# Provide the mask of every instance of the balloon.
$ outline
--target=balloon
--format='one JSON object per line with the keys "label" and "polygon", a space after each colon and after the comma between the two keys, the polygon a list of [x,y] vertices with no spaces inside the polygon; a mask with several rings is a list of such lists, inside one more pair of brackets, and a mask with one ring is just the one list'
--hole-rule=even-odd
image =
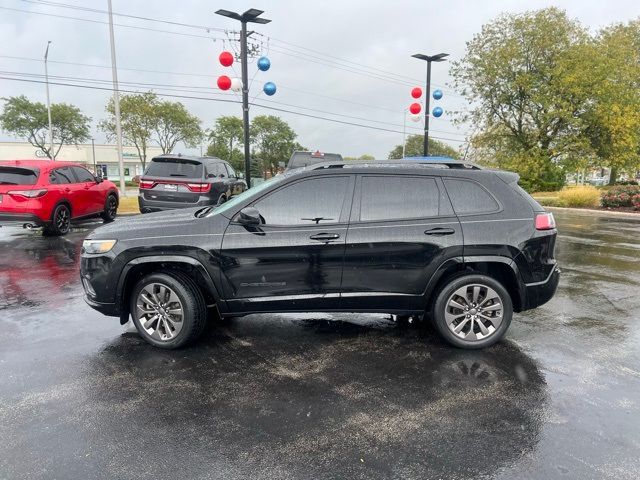
{"label": "balloon", "polygon": [[418,122],[422,120],[422,116],[418,114],[417,115],[411,114],[410,117],[411,121],[416,122]]}
{"label": "balloon", "polygon": [[227,76],[223,75],[218,77],[217,82],[217,86],[222,90],[228,90],[231,86],[232,83],[230,78]]}
{"label": "balloon", "polygon": [[422,89],[418,87],[416,87],[411,90],[411,96],[416,99],[422,97]]}
{"label": "balloon", "polygon": [[228,67],[232,65],[234,61],[234,58],[232,54],[228,51],[223,51],[219,56],[219,61],[223,66]]}
{"label": "balloon", "polygon": [[409,108],[409,111],[413,114],[419,114],[422,108],[420,103],[412,103]]}
{"label": "balloon", "polygon": [[432,113],[434,117],[439,117],[443,114],[443,110],[442,108],[438,106],[433,109]]}
{"label": "balloon", "polygon": [[442,98],[443,97],[443,93],[440,89],[436,89],[433,93],[433,98],[436,100],[438,100]]}
{"label": "balloon", "polygon": [[263,56],[258,59],[257,64],[258,68],[262,71],[268,71],[271,65],[269,58]]}
{"label": "balloon", "polygon": [[231,79],[231,85],[230,87],[232,91],[237,92],[241,91],[242,89],[242,82],[240,78],[235,77]]}
{"label": "balloon", "polygon": [[275,94],[276,92],[276,85],[272,82],[266,82],[263,87],[263,90],[266,95],[271,96]]}

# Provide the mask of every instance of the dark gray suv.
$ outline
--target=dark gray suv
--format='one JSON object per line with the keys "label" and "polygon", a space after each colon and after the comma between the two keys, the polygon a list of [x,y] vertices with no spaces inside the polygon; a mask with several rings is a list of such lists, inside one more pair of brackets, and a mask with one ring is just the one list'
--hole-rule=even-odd
{"label": "dark gray suv", "polygon": [[195,157],[169,154],[156,157],[152,159],[140,179],[138,200],[141,213],[147,213],[179,208],[185,208],[199,206],[221,205],[233,196],[243,192],[247,188],[245,182],[240,179],[229,163],[218,158],[212,157]]}

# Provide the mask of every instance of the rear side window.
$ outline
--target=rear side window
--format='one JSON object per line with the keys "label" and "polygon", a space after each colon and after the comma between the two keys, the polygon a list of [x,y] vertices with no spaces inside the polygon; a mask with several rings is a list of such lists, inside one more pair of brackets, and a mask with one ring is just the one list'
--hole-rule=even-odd
{"label": "rear side window", "polygon": [[0,166],[0,185],[32,185],[36,184],[38,177],[38,171],[30,169],[15,167],[10,167]]}
{"label": "rear side window", "polygon": [[81,167],[79,167],[73,166],[75,167],[71,167],[74,173],[77,178],[77,183],[95,182],[95,179],[91,173],[87,170]]}
{"label": "rear side window", "polygon": [[193,179],[202,179],[204,169],[202,163],[192,161],[185,159],[153,159],[147,168],[145,175],[147,176],[160,177],[181,177]]}
{"label": "rear side window", "polygon": [[495,199],[481,186],[475,182],[465,180],[448,178],[444,180],[446,188],[456,214],[478,214],[495,212],[500,208]]}
{"label": "rear side window", "polygon": [[223,176],[227,176],[227,172],[224,164],[220,163],[219,163],[208,164],[207,169],[208,175],[218,177]]}
{"label": "rear side window", "polygon": [[431,178],[398,176],[362,176],[361,191],[360,221],[382,221],[439,216],[439,191],[435,180]]}
{"label": "rear side window", "polygon": [[55,169],[50,172],[49,176],[51,184],[68,184],[75,183],[75,179],[72,175],[70,167],[61,167]]}

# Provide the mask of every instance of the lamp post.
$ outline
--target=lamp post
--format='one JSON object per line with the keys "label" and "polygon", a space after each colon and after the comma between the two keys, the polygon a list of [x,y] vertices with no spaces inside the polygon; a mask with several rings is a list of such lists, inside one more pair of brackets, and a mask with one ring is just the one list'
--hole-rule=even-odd
{"label": "lamp post", "polygon": [[240,54],[241,58],[243,119],[244,141],[245,173],[245,178],[248,188],[251,188],[250,168],[251,164],[250,157],[249,130],[249,105],[248,96],[249,90],[248,79],[247,28],[247,23],[268,24],[271,20],[263,18],[258,18],[264,11],[252,8],[241,14],[222,9],[216,11],[215,13],[241,22],[241,33],[240,38],[241,50]]}
{"label": "lamp post", "polygon": [[426,93],[425,112],[424,137],[423,156],[429,156],[428,136],[429,138],[430,99],[431,91],[430,93],[431,81],[431,62],[442,62],[450,54],[444,53],[440,53],[432,56],[421,54],[415,54],[411,57],[427,61]]}
{"label": "lamp post", "polygon": [[49,135],[50,147],[50,153],[52,157],[52,160],[56,161],[55,160],[53,141],[52,125],[51,110],[49,89],[48,70],[48,55],[49,47],[52,42],[48,40],[44,58],[45,73],[46,93],[47,102],[48,122]]}
{"label": "lamp post", "polygon": [[125,196],[125,181],[123,156],[122,135],[120,113],[120,105],[118,85],[117,70],[115,45],[113,24],[112,1],[108,0],[108,12],[109,24],[110,44],[112,68],[113,92],[116,135],[117,149],[120,179],[120,187],[121,195]]}

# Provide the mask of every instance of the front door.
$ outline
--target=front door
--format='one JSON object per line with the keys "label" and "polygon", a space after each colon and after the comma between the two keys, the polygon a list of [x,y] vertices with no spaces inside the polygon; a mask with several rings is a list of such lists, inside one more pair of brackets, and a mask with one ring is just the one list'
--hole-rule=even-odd
{"label": "front door", "polygon": [[253,207],[257,208],[264,222],[259,227],[247,227],[232,221],[224,235],[221,253],[222,279],[230,310],[237,312],[254,312],[268,310],[290,311],[338,308],[343,261],[349,213],[354,183],[354,177],[347,175],[330,175],[320,178],[303,179],[286,185],[254,202]]}
{"label": "front door", "polygon": [[403,175],[364,175],[358,178],[351,223],[348,229],[342,287],[342,305],[344,309],[379,311],[408,310],[424,310],[424,294],[429,280],[439,265],[449,258],[462,256],[462,230],[439,179],[427,176]]}

